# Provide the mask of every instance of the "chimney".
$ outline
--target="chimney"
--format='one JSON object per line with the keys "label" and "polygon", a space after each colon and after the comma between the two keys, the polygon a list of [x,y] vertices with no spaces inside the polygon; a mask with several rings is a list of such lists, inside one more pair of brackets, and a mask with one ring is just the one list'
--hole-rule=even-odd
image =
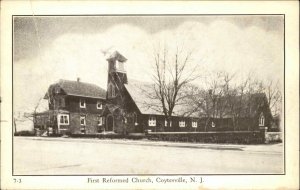
{"label": "chimney", "polygon": [[80,82],[80,78],[78,76],[77,78],[77,82]]}

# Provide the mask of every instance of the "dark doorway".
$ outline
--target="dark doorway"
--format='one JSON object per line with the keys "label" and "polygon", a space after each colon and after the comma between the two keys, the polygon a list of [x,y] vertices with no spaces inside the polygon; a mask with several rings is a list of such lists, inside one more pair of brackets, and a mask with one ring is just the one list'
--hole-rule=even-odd
{"label": "dark doorway", "polygon": [[113,120],[113,116],[112,115],[108,115],[107,118],[106,127],[106,131],[113,131],[113,124],[114,124]]}

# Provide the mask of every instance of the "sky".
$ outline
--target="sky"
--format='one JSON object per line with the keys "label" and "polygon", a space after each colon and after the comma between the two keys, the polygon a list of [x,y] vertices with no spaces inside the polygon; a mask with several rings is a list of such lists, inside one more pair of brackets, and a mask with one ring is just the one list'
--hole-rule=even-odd
{"label": "sky", "polygon": [[[84,16],[80,17],[70,16],[60,17],[56,16],[46,17],[35,16],[27,17],[14,17],[13,56],[13,68],[14,108],[15,112],[22,111],[30,112],[40,99],[46,92],[49,85],[56,82],[60,79],[74,80],[78,77],[84,82],[94,83],[105,89],[107,80],[107,64],[105,56],[102,52],[106,50],[110,51],[117,50],[129,60],[125,64],[128,77],[132,79],[151,82],[153,60],[151,56],[153,52],[153,47],[157,47],[157,44],[166,44],[170,47],[181,46],[188,49],[193,49],[192,63],[199,65],[199,72],[204,75],[208,73],[222,70],[232,73],[239,73],[241,77],[251,72],[254,78],[262,80],[271,80],[283,82],[284,52],[284,27],[283,16],[248,16],[250,15],[218,16],[204,16]],[[204,80],[197,81],[201,86]]]}

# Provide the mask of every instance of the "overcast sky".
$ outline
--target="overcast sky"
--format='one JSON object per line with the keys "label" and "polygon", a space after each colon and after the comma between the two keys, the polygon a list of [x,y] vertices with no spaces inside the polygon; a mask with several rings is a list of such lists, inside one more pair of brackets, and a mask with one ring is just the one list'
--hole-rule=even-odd
{"label": "overcast sky", "polygon": [[49,85],[61,79],[75,80],[79,76],[82,81],[96,84],[106,89],[107,73],[107,64],[104,56],[101,51],[106,49],[117,50],[127,58],[126,69],[129,78],[146,81],[151,81],[151,67],[152,61],[149,57],[149,50],[158,42],[164,42],[172,46],[183,43],[194,49],[193,62],[199,65],[203,74],[218,70],[223,70],[245,74],[252,71],[254,77],[263,80],[283,80],[283,66],[284,62],[283,41],[283,16],[184,16],[180,17],[146,16],[142,17],[124,16],[70,17],[14,17],[14,111],[30,110],[40,97],[44,96]]}

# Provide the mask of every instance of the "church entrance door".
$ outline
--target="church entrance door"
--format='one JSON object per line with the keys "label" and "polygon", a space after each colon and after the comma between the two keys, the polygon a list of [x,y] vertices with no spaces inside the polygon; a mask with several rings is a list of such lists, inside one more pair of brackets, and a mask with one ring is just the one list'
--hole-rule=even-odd
{"label": "church entrance door", "polygon": [[106,127],[106,131],[113,131],[113,124],[114,126],[113,116],[112,115],[108,115],[107,118]]}

